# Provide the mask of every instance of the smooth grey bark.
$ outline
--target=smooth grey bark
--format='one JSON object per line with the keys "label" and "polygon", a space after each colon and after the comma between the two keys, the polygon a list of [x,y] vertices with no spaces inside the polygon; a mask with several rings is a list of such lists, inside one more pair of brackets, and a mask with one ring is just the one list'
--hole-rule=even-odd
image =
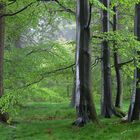
{"label": "smooth grey bark", "polygon": [[77,24],[77,31],[76,38],[77,36],[76,55],[76,73],[75,92],[75,104],[77,111],[77,119],[73,124],[78,126],[82,126],[88,122],[90,120],[94,121],[98,121],[96,114],[95,107],[92,99],[91,90],[91,82],[90,78],[91,70],[90,65],[91,67],[90,58],[90,52],[91,52],[89,47],[90,37],[90,29],[89,25],[90,19],[90,14],[89,1],[87,0],[77,0],[77,13],[76,11],[77,17],[76,16]]}
{"label": "smooth grey bark", "polygon": [[[120,62],[120,58],[119,56],[116,42],[114,40],[113,44],[114,54],[113,52],[114,65],[116,76],[116,82],[117,88],[116,88],[117,90],[115,102],[115,107],[116,107],[120,108],[122,103],[122,82],[121,71],[119,66]],[[117,9],[115,5],[113,8],[114,13],[115,13],[113,17],[113,31],[117,31],[118,27],[117,26],[118,18],[117,13]]]}
{"label": "smooth grey bark", "polygon": [[[138,65],[140,62],[140,58],[138,58],[137,64],[135,72],[136,82],[135,81],[136,85],[135,88],[136,86],[136,88],[133,93],[131,100],[129,111],[128,116],[128,121],[139,120],[140,120],[140,69]],[[140,3],[138,3],[137,5],[136,3],[135,10],[135,34],[137,37],[138,41],[140,41]],[[138,56],[140,56],[140,51],[137,51]],[[140,47],[139,45],[138,47]]]}
{"label": "smooth grey bark", "polygon": [[[102,80],[103,84],[102,89],[103,89],[102,93],[101,108],[101,115],[107,118],[110,118],[112,116],[114,108],[113,109],[112,99],[112,95],[111,78],[111,74],[110,57],[110,50],[109,45],[107,40],[104,40],[102,43],[102,78],[103,78]],[[103,10],[102,17],[102,27],[103,33],[105,33],[109,32],[109,13],[105,10]],[[102,0],[102,4],[103,3],[105,7],[109,8],[110,1],[108,0]]]}

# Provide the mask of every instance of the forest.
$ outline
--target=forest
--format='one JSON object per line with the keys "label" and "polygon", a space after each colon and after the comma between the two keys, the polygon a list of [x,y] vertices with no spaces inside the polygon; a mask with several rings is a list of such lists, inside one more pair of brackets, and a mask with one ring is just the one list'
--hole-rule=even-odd
{"label": "forest", "polygon": [[140,140],[140,0],[0,0],[0,140]]}

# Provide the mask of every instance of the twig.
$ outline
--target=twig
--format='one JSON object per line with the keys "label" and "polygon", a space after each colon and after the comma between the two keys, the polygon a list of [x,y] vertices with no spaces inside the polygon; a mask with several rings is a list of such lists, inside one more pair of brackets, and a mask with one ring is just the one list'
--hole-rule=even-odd
{"label": "twig", "polygon": [[16,1],[17,0],[12,0],[11,2],[6,5],[7,6],[9,6],[15,3]]}
{"label": "twig", "polygon": [[96,57],[95,61],[94,62],[91,66],[91,68],[95,67],[99,62],[100,60],[101,62],[102,58]]}
{"label": "twig", "polygon": [[58,0],[54,0],[55,2],[67,12],[69,12],[75,15],[77,14],[72,10],[71,9],[66,7],[59,2]]}

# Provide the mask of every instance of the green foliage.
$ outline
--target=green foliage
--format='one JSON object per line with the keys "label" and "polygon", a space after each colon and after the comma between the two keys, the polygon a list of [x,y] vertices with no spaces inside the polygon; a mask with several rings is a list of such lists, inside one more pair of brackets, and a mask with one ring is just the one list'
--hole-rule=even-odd
{"label": "green foliage", "polygon": [[[39,46],[36,46],[25,48],[20,49],[12,48],[5,51],[5,67],[6,71],[5,72],[5,85],[9,85],[10,89],[11,87],[14,89],[23,87],[32,82],[37,80],[43,76],[44,78],[48,77],[50,72],[73,63],[73,61],[72,46],[65,44],[64,45],[57,43],[50,42],[50,43]],[[70,51],[65,51],[67,49]]]}
{"label": "green foliage", "polygon": [[[67,8],[69,8],[75,12],[76,10],[76,1],[66,0],[61,0],[59,4],[55,2],[41,2],[33,0],[17,0],[16,3],[7,6],[6,13],[13,13],[19,10],[25,6],[33,2],[34,4],[15,16],[10,17],[6,17],[6,42],[4,64],[4,84],[5,94],[0,100],[0,107],[3,112],[8,112],[15,120],[21,122],[14,128],[5,128],[5,126],[1,126],[3,133],[1,134],[4,139],[9,139],[5,134],[8,130],[10,135],[13,139],[57,139],[65,140],[71,138],[76,140],[81,139],[107,139],[118,140],[120,137],[122,140],[131,139],[139,137],[138,124],[128,124],[124,125],[118,122],[118,119],[114,118],[111,121],[102,119],[102,123],[107,127],[101,129],[94,125],[90,124],[83,128],[76,128],[69,125],[75,118],[75,114],[74,110],[61,103],[69,101],[71,97],[74,77],[73,68],[65,68],[75,63],[74,62],[75,52],[75,41],[69,42],[65,41],[63,38],[59,39],[53,38],[56,32],[69,28],[64,24],[60,26],[59,25],[60,20],[66,20],[65,24],[70,23],[75,23],[75,14],[71,14]],[[132,59],[139,60],[136,51],[140,50],[140,44],[133,34],[134,22],[134,7],[138,0],[118,0],[120,1],[112,0],[111,5],[109,9],[104,6],[99,0],[90,0],[94,7],[93,14],[93,18],[91,22],[91,27],[93,38],[91,43],[92,49],[92,65],[96,57],[100,58],[101,50],[101,44],[103,40],[108,41],[111,49],[111,57],[114,51],[114,41],[116,45],[115,48],[121,57],[121,61],[125,62]],[[115,32],[112,31],[112,26],[110,26],[110,33],[101,33],[100,14],[100,8],[110,12],[111,22],[113,14],[112,9],[113,5],[118,7],[120,19],[119,20],[119,30]],[[134,64],[131,63],[122,67],[122,73],[124,81],[124,98],[125,103],[123,108],[126,112],[128,108],[128,101],[130,97],[132,81],[133,79]],[[100,112],[101,85],[100,62],[98,60],[96,67],[92,67],[93,92],[94,94],[97,111]],[[115,73],[113,65],[113,59],[111,58],[112,72],[113,97],[115,97],[116,89]],[[22,42],[23,48],[15,48],[15,43],[19,38],[23,39],[25,36],[25,40]],[[45,33],[46,28],[40,29],[42,25],[41,22],[45,22],[48,30]],[[53,130],[53,134],[49,134],[48,130]],[[27,102],[31,103],[27,106],[24,106]],[[6,4],[8,4],[9,0],[5,0]],[[46,37],[52,34],[52,38]],[[17,113],[21,113],[19,117]],[[135,128],[135,132],[131,129]],[[31,37],[33,40],[29,41]],[[130,132],[129,134],[125,132]]]}
{"label": "green foliage", "polygon": [[28,97],[29,101],[28,102],[36,101],[37,102],[45,101],[46,102],[57,103],[64,102],[68,101],[68,97],[65,96],[67,95],[61,96],[60,97],[59,92],[56,92],[47,88],[38,88],[34,86],[34,88],[29,89],[28,92],[29,92]]}
{"label": "green foliage", "polygon": [[[73,82],[73,76],[71,69],[58,70],[60,69],[70,65],[74,63],[73,46],[70,44],[66,42],[62,43],[56,42],[48,42],[47,44],[43,44],[38,46],[32,46],[20,49],[18,48],[14,48],[12,47],[5,50],[5,78],[4,80],[5,94],[1,99],[0,106],[2,107],[2,111],[7,111],[11,113],[16,113],[16,106],[18,110],[18,108],[19,104],[23,104],[28,97],[32,100],[44,100],[48,102],[60,102],[65,100],[67,100],[63,98],[68,96],[67,95],[65,91],[67,91],[67,86],[71,85],[71,82]],[[62,83],[61,82],[67,85],[64,89],[63,84],[62,84],[58,86],[58,83]],[[37,89],[37,85],[41,87]],[[62,97],[58,96],[61,93]],[[58,90],[61,89],[63,90]]]}

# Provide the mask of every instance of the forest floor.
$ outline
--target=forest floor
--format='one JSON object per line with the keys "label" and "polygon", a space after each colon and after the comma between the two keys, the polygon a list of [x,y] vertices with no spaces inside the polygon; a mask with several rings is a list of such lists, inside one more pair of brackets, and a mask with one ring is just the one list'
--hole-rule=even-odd
{"label": "forest floor", "polygon": [[71,125],[72,123],[75,119],[75,110],[70,107],[68,103],[54,103],[36,102],[38,103],[33,102],[33,103],[28,104],[25,106],[20,110],[20,114],[15,118],[15,124],[11,125],[0,124],[0,140],[140,140],[140,122],[128,123],[122,123],[119,118],[114,117],[111,119],[104,119],[100,117],[102,127],[97,126],[96,124],[90,123],[86,125],[87,126],[81,128],[75,127]]}

